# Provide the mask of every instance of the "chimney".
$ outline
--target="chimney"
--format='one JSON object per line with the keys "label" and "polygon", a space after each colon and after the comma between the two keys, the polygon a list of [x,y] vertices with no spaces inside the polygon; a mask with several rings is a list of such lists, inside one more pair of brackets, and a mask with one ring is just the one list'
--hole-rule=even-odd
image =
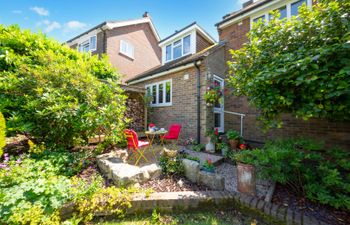
{"label": "chimney", "polygon": [[147,11],[143,14],[143,18],[145,18],[150,17],[149,13]]}
{"label": "chimney", "polygon": [[249,0],[247,1],[242,4],[243,6],[243,8],[245,8],[250,5],[254,2],[253,0]]}

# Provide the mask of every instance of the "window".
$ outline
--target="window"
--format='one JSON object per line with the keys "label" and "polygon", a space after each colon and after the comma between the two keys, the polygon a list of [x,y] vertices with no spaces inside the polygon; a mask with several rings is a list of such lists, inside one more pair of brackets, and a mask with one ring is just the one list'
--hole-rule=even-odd
{"label": "window", "polygon": [[188,54],[190,54],[191,50],[191,35],[188,35],[176,41],[171,44],[167,45],[165,51],[165,60],[166,62],[179,58]]}
{"label": "window", "polygon": [[134,58],[134,49],[133,45],[125,41],[121,40],[120,43],[120,53],[121,53],[131,58]]}
{"label": "window", "polygon": [[[286,19],[288,19],[292,17],[293,16],[297,16],[299,12],[299,7],[303,5],[304,3],[307,5],[311,6],[312,4],[312,0],[297,0],[299,1],[295,1],[283,6],[278,9],[280,13],[280,19],[288,18]],[[272,17],[271,13],[269,12],[267,12],[262,15],[254,18],[251,20],[251,24],[252,24],[259,21],[259,19],[265,20],[265,22],[269,22],[269,21]]]}
{"label": "window", "polygon": [[78,45],[78,51],[80,52],[84,52],[95,51],[96,49],[96,35],[95,35],[93,36],[92,36],[87,40],[83,42]]}
{"label": "window", "polygon": [[297,16],[299,11],[299,7],[303,5],[303,3],[307,4],[306,0],[300,0],[292,4],[291,5],[291,15],[293,16]]}
{"label": "window", "polygon": [[172,104],[171,93],[171,89],[172,85],[171,84],[171,80],[167,80],[165,81],[164,81],[148,85],[146,87],[147,96],[149,96],[151,100],[150,106],[169,106]]}
{"label": "window", "polygon": [[171,53],[172,48],[171,45],[167,45],[169,46],[166,46],[166,61],[167,61],[171,60],[172,56],[171,58],[172,52]]}
{"label": "window", "polygon": [[173,59],[176,59],[182,56],[182,40],[180,40],[175,42],[174,41],[173,48]]}
{"label": "window", "polygon": [[[279,19],[281,20],[287,17],[287,8],[288,7],[284,6],[278,9],[278,10],[280,14],[280,15]],[[272,14],[269,14],[269,20],[273,19],[272,18]]]}

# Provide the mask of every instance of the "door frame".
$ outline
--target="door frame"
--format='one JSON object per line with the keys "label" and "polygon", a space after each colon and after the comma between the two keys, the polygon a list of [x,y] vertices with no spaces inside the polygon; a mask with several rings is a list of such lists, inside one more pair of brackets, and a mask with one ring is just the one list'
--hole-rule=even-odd
{"label": "door frame", "polygon": [[[220,114],[220,127],[216,127],[214,128],[218,128],[219,133],[220,132],[224,132],[224,95],[222,95],[222,101],[220,105],[220,107],[215,107],[215,103],[213,108],[214,120],[214,126],[215,126],[215,114]],[[217,81],[220,82],[221,89],[224,90],[224,79],[216,75],[213,75],[213,81]]]}

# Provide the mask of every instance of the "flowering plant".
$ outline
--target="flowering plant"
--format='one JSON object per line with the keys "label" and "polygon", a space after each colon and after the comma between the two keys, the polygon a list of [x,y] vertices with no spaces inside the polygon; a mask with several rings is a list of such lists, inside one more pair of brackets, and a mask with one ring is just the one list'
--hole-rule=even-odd
{"label": "flowering plant", "polygon": [[223,99],[221,98],[223,95],[223,91],[220,85],[216,84],[208,87],[207,86],[207,90],[205,94],[204,93],[204,98],[207,104],[208,105],[212,105],[216,103],[217,102],[221,103]]}
{"label": "flowering plant", "polygon": [[218,143],[221,138],[219,137],[219,133],[218,128],[214,128],[216,129],[207,130],[206,132],[206,136],[211,138],[211,141],[214,143]]}
{"label": "flowering plant", "polygon": [[243,143],[241,144],[239,144],[239,149],[241,150],[245,150],[247,147],[247,145]]}
{"label": "flowering plant", "polygon": [[206,171],[210,172],[214,172],[214,168],[215,168],[213,164],[211,159],[206,159],[206,160],[203,164],[202,168]]}

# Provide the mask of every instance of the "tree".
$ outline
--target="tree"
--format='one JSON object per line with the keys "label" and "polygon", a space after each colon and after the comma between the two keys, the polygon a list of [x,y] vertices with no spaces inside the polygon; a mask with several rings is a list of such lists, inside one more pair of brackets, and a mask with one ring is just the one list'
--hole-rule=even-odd
{"label": "tree", "polygon": [[6,143],[6,141],[5,136],[6,138],[5,132],[6,126],[5,119],[2,113],[0,111],[0,157],[2,156],[3,152],[3,147],[5,147]]}
{"label": "tree", "polygon": [[258,119],[268,128],[283,125],[279,116],[283,113],[291,113],[298,118],[302,118],[306,120],[310,118],[322,118],[334,120],[350,120],[350,2],[346,0],[333,1],[329,0],[321,0],[311,9],[305,6],[301,7],[299,16],[286,20],[279,20],[279,12],[273,12],[273,17],[267,25],[261,21],[254,25],[248,36],[250,41],[241,49],[235,51],[231,50],[232,58],[228,63],[231,71],[228,82],[235,90],[235,95],[245,95],[254,106],[261,110],[261,115]]}
{"label": "tree", "polygon": [[[119,76],[109,63],[106,57],[99,58],[86,53],[82,54],[44,36],[46,35],[33,33],[27,30],[22,31],[18,26],[7,27],[0,25],[0,110],[7,120],[7,128],[10,133],[19,132],[28,134],[39,141],[66,147],[81,143],[98,130],[102,128],[108,137],[116,141],[120,140],[124,124],[125,96],[119,85]],[[101,82],[99,78],[106,80],[108,82]]]}

